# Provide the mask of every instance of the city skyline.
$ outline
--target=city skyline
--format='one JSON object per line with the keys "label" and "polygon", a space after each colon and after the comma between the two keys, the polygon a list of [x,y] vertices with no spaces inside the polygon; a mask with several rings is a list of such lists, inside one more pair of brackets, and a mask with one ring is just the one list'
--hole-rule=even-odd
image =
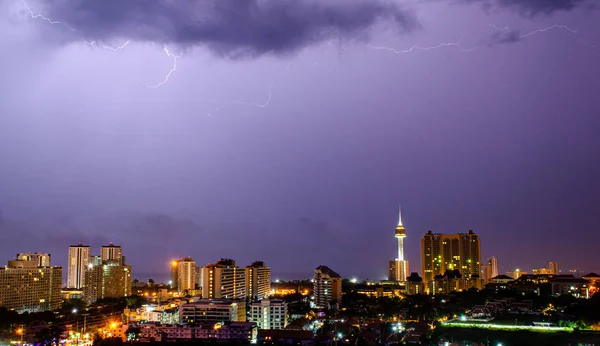
{"label": "city skyline", "polygon": [[[172,281],[177,277],[180,281],[179,274],[174,274],[173,269],[178,267],[178,263],[188,261],[193,264],[191,268],[199,268],[214,265],[214,259],[209,259],[206,263],[198,262],[189,257],[175,258],[170,259],[163,267],[148,271],[140,271],[133,269],[132,274],[133,278],[141,280],[153,279],[165,283]],[[89,256],[89,263],[93,263],[95,257],[99,258],[104,257],[100,262],[101,263],[107,260],[115,261],[119,264],[124,263],[125,256],[122,255],[122,248],[121,244],[115,245],[112,241],[107,244],[102,244],[99,246],[92,246],[88,244],[80,243],[69,246],[68,259],[80,252],[76,249],[83,248]],[[531,269],[535,274],[538,269],[540,261],[536,261],[535,264],[512,268],[505,268],[505,266],[499,265],[497,256],[490,256],[486,259],[482,252],[479,252],[481,262],[479,263],[480,275],[485,281],[492,277],[487,275],[486,270],[491,270],[486,267],[495,268],[497,274],[512,273],[514,270],[528,273]],[[385,280],[389,278],[391,267],[393,261],[387,261],[384,265],[388,265],[386,274],[380,277],[371,274],[377,270],[381,272],[381,268],[375,268],[369,273],[352,270],[343,273],[347,279],[372,280]],[[560,262],[556,261],[545,260],[543,263],[547,268],[551,268],[549,273],[560,274],[574,274],[579,275],[589,272],[594,272],[594,269],[578,268],[570,268],[558,267]],[[309,268],[304,268],[298,272],[279,270],[275,267],[273,281],[281,279],[287,280],[308,279],[312,274]],[[65,287],[69,288],[70,276],[69,272],[77,273],[77,266],[69,264],[65,266],[65,282],[67,283]],[[396,230],[395,239],[398,239],[398,231],[402,234],[406,235],[406,231],[403,225],[402,220],[401,211],[398,211],[398,220]],[[431,235],[431,231],[427,231],[420,239],[420,248],[416,249],[420,259],[418,263],[422,263],[424,254],[423,249],[423,237]],[[18,259],[22,255],[43,255],[49,258],[53,254],[38,252],[31,252],[25,253],[20,253],[10,259]],[[473,231],[471,230],[459,234],[437,233],[433,234],[443,236],[450,237],[462,235],[471,235]],[[408,271],[408,274],[413,273],[418,273],[423,276],[423,268],[417,264]],[[398,246],[396,250],[398,255],[403,254],[403,242],[398,242]],[[251,260],[252,265],[259,264],[264,265],[262,261],[256,263],[256,257]],[[94,255],[94,248],[99,248],[101,256]],[[78,260],[82,263],[86,263],[85,255]],[[479,240],[479,234],[472,234],[478,238],[477,248],[480,249]],[[221,256],[221,261],[226,260],[227,256]],[[192,282],[198,283],[198,279],[194,278]],[[53,263],[53,266],[61,266],[63,265]],[[395,281],[405,281],[395,279],[389,279]],[[398,263],[397,257],[394,263]],[[185,289],[191,289],[191,286]],[[492,269],[491,273],[495,273]]]}
{"label": "city skyline", "polygon": [[[482,259],[497,256],[502,272],[544,267],[547,260],[560,262],[560,268],[600,272],[592,260],[600,237],[595,230],[600,202],[599,118],[600,50],[598,11],[587,7],[585,1],[442,0],[438,1],[365,0],[329,1],[257,1],[255,6],[241,7],[237,1],[224,0],[214,9],[215,28],[191,25],[189,15],[203,12],[186,6],[203,0],[132,9],[120,0],[106,12],[82,0],[80,13],[60,2],[45,0],[9,0],[0,2],[0,44],[12,53],[0,56],[0,65],[8,71],[0,81],[0,257],[11,258],[18,252],[51,252],[53,263],[67,268],[65,247],[80,241],[95,248],[113,242],[127,249],[127,262],[136,273],[169,272],[168,261],[190,255],[201,265],[226,256],[245,264],[259,259],[272,266],[274,278],[284,272],[307,273],[317,265],[330,265],[346,277],[386,278],[388,261],[396,257],[397,247],[391,235],[401,203],[407,235],[403,245],[411,272],[420,272],[419,240],[425,232],[460,233],[473,229],[482,239]],[[282,18],[272,13],[294,13],[293,18]],[[152,22],[165,24],[149,31]],[[169,13],[158,21],[156,13]]]}

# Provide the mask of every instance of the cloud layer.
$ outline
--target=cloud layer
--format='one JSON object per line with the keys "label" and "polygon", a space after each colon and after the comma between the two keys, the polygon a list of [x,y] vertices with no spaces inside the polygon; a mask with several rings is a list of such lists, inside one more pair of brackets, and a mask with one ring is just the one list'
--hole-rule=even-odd
{"label": "cloud layer", "polygon": [[475,2],[484,3],[488,7],[495,5],[516,9],[526,15],[550,14],[556,11],[568,11],[584,5],[588,5],[592,6],[598,3],[598,0],[463,0],[467,2]]}
{"label": "cloud layer", "polygon": [[153,1],[133,0],[61,0],[57,1],[45,1],[44,12],[48,18],[65,23],[84,34],[87,39],[107,41],[122,38],[161,43],[179,44],[183,46],[206,46],[214,52],[230,57],[250,56],[291,52],[310,45],[330,40],[338,40],[368,38],[370,30],[376,25],[386,23],[392,29],[401,32],[414,29],[417,25],[412,15],[395,4],[376,0],[330,0],[326,1],[308,0],[160,0]]}

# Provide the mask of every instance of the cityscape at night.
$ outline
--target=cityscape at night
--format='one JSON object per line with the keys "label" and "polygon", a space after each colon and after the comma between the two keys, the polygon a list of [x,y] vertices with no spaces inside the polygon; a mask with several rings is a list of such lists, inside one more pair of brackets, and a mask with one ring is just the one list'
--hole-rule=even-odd
{"label": "cityscape at night", "polygon": [[439,346],[600,345],[600,263],[598,259],[600,198],[600,4],[597,0],[1,0],[0,5],[0,208],[0,346],[98,346],[183,344],[337,346],[435,345]]}

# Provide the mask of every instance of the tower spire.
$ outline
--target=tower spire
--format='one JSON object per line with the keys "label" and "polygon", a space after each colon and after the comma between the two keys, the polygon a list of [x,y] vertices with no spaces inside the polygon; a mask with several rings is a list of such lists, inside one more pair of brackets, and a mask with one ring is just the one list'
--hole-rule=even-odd
{"label": "tower spire", "polygon": [[398,217],[398,226],[403,226],[402,223],[401,208],[401,206],[399,206]]}

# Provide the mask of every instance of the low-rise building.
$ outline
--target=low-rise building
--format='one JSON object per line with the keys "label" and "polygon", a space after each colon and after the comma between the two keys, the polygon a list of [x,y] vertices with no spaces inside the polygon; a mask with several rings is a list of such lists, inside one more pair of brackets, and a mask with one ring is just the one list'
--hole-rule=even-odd
{"label": "low-rise building", "polygon": [[216,323],[217,322],[229,322],[233,321],[240,322],[245,322],[246,318],[246,314],[245,301],[239,300],[228,300],[206,299],[202,299],[200,300],[181,305],[179,308],[179,320],[184,324]]}
{"label": "low-rise building", "polygon": [[571,275],[557,275],[550,280],[551,288],[551,293],[553,296],[557,296],[565,294],[569,294],[579,298],[589,298],[589,282],[582,278],[576,278]]}
{"label": "low-rise building", "polygon": [[204,340],[208,341],[213,340],[219,342],[249,342],[256,339],[257,333],[257,329],[255,323],[245,322],[226,322],[224,323],[219,322],[215,323],[201,323],[197,325],[187,325],[183,324],[175,325],[163,325],[155,323],[147,323],[139,325],[140,329],[139,342],[169,342],[199,340]]}
{"label": "low-rise building", "polygon": [[425,293],[423,280],[416,272],[414,272],[410,274],[411,275],[407,278],[406,289],[406,293],[409,295],[423,294]]}
{"label": "low-rise building", "polygon": [[252,303],[249,322],[256,322],[259,329],[284,329],[287,325],[287,305],[283,300],[273,299],[264,299]]}
{"label": "low-rise building", "polygon": [[314,334],[310,331],[300,330],[258,330],[257,343],[263,345],[290,345],[311,346],[315,344]]}

